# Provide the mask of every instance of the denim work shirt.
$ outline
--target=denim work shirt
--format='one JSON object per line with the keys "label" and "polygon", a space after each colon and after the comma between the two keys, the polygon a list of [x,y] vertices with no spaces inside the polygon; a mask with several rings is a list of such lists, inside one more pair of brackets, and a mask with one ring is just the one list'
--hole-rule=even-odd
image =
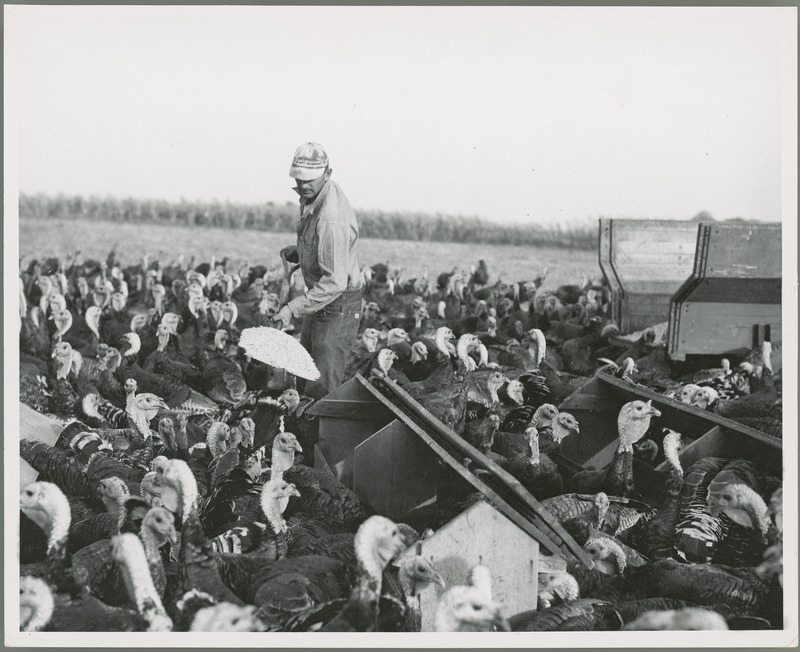
{"label": "denim work shirt", "polygon": [[308,203],[300,200],[301,218],[297,230],[297,244],[300,267],[308,292],[303,296],[296,297],[287,304],[293,316],[300,317],[317,312],[348,291],[361,289],[363,282],[357,258],[357,243],[359,232],[355,214],[341,188],[333,180],[328,180],[315,199]]}

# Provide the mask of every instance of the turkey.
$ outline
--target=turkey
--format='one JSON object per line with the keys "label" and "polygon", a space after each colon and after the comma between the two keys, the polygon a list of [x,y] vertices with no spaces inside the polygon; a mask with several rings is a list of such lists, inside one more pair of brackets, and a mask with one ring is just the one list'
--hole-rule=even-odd
{"label": "turkey", "polygon": [[681,434],[670,430],[664,438],[663,443],[664,456],[669,467],[668,474],[665,484],[663,501],[652,518],[646,523],[642,527],[636,535],[635,545],[641,553],[652,559],[664,559],[672,556],[676,529],[680,520],[680,497],[683,486],[683,472],[678,454],[681,442]]}
{"label": "turkey", "polygon": [[564,480],[555,462],[546,453],[540,453],[539,446],[539,433],[535,426],[529,426],[525,432],[530,448],[530,455],[521,454],[508,461],[508,471],[536,498],[540,500],[562,494],[564,489]]}
{"label": "turkey", "polygon": [[709,630],[728,630],[729,628],[725,619],[713,611],[696,607],[689,607],[681,609],[660,611],[647,611],[634,620],[626,624],[622,630],[641,630],[656,631],[673,630],[686,631]]}
{"label": "turkey", "polygon": [[188,414],[203,414],[214,415],[221,411],[214,401],[194,390],[184,383],[174,378],[145,371],[139,364],[138,358],[141,347],[141,341],[138,334],[129,332],[122,337],[122,345],[120,351],[124,357],[122,363],[115,373],[120,382],[132,378],[137,381],[139,388],[145,392],[150,392],[162,397],[171,409],[184,412]]}
{"label": "turkey", "polygon": [[[161,498],[162,505],[173,513],[181,528],[178,558],[178,575],[169,600],[169,609],[177,630],[187,630],[195,613],[201,606],[209,606],[206,601],[217,602],[226,601],[241,604],[239,598],[222,582],[212,546],[203,530],[197,509],[197,484],[187,463],[178,459],[172,459],[159,466],[157,474],[162,489]],[[203,600],[190,600],[198,592],[203,593]]]}
{"label": "turkey", "polygon": [[509,619],[512,631],[526,632],[531,631],[553,631],[576,630],[609,631],[621,629],[622,621],[611,602],[588,598],[579,598],[566,601],[561,603],[541,610],[524,612],[517,614]]}
{"label": "turkey", "polygon": [[135,535],[128,533],[115,536],[111,542],[113,559],[119,566],[126,579],[125,585],[134,608],[110,606],[88,594],[73,598],[53,594],[50,586],[38,578],[28,577],[21,578],[21,615],[28,615],[27,620],[23,619],[28,630],[55,631],[172,631],[172,622],[165,612],[150,578],[142,545]]}
{"label": "turkey", "polygon": [[566,482],[566,490],[584,493],[591,493],[602,491],[613,496],[628,497],[636,496],[633,473],[633,444],[644,436],[650,426],[651,418],[660,416],[661,412],[652,406],[650,401],[637,400],[626,403],[621,409],[617,419],[619,439],[619,445],[610,464],[605,469],[598,471],[579,471]]}
{"label": "turkey", "polygon": [[473,632],[510,631],[510,626],[503,614],[501,605],[493,599],[489,581],[490,577],[488,568],[479,564],[471,570],[468,584],[450,587],[440,597],[435,618],[434,628],[438,632]]}
{"label": "turkey", "polygon": [[610,497],[602,492],[595,494],[564,494],[543,500],[541,505],[549,512],[575,537],[587,539],[592,529],[614,536],[618,536],[637,525],[645,522],[652,517],[654,510],[644,503],[621,497]]}

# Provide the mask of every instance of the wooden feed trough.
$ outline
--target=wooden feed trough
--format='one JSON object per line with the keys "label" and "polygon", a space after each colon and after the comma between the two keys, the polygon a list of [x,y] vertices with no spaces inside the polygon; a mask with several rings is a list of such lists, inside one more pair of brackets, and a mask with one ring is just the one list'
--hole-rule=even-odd
{"label": "wooden feed trough", "polygon": [[630,220],[600,219],[599,264],[611,290],[611,315],[623,334],[637,331],[668,320],[671,297],[692,272],[698,223],[661,220]]}
{"label": "wooden feed trough", "polygon": [[499,597],[509,615],[536,607],[536,577],[539,571],[540,547],[544,549],[547,567],[566,565],[566,558],[574,558],[591,568],[593,563],[549,513],[512,477],[438,421],[388,378],[377,379],[374,384],[358,375],[308,409],[309,413],[319,415],[319,443],[315,453],[315,465],[329,471],[371,504],[377,512],[397,520],[417,508],[434,502],[442,487],[452,487],[454,477],[470,491],[479,491],[484,499],[468,507],[424,542],[425,555],[433,555],[448,584],[466,582],[466,572],[481,559],[491,569]]}
{"label": "wooden feed trough", "polygon": [[[635,400],[652,400],[652,404],[661,412],[661,416],[652,420],[650,433],[658,433],[663,426],[681,433],[683,445],[679,457],[684,470],[703,457],[712,456],[749,459],[777,477],[782,477],[782,445],[781,440],[710,412],[670,399],[647,388],[636,386],[601,372],[582,388],[563,401],[559,408],[574,415],[582,428],[580,434],[570,434],[561,443],[559,464],[572,472],[580,469],[595,470],[604,468],[611,462],[617,447],[617,416],[623,404]],[[634,472],[637,490],[649,504],[660,504],[668,468],[665,462],[654,467],[639,459],[634,459]]]}
{"label": "wooden feed trough", "polygon": [[695,257],[692,273],[674,294],[670,303],[667,353],[672,361],[683,361],[690,355],[744,355],[754,346],[753,329],[770,326],[772,341],[781,342],[781,283],[782,271],[781,248],[781,226],[777,224],[744,225],[736,224],[702,224],[697,228]]}

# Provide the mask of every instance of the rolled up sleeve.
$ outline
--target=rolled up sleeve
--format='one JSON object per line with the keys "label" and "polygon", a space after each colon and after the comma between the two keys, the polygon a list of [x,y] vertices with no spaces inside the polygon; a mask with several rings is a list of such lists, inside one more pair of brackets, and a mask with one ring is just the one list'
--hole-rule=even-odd
{"label": "rolled up sleeve", "polygon": [[345,224],[323,222],[318,225],[318,264],[322,275],[320,279],[305,295],[297,297],[287,304],[294,317],[298,318],[318,311],[336,299],[347,290],[348,282],[350,240],[349,235],[349,226]]}

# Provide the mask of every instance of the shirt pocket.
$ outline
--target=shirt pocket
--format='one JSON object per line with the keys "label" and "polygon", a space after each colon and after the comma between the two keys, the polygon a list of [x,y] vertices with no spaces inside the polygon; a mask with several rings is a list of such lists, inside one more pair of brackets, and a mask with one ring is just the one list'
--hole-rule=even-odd
{"label": "shirt pocket", "polygon": [[315,267],[317,263],[317,235],[314,228],[310,228],[299,238],[299,245],[303,252],[303,258],[308,263],[307,267]]}

